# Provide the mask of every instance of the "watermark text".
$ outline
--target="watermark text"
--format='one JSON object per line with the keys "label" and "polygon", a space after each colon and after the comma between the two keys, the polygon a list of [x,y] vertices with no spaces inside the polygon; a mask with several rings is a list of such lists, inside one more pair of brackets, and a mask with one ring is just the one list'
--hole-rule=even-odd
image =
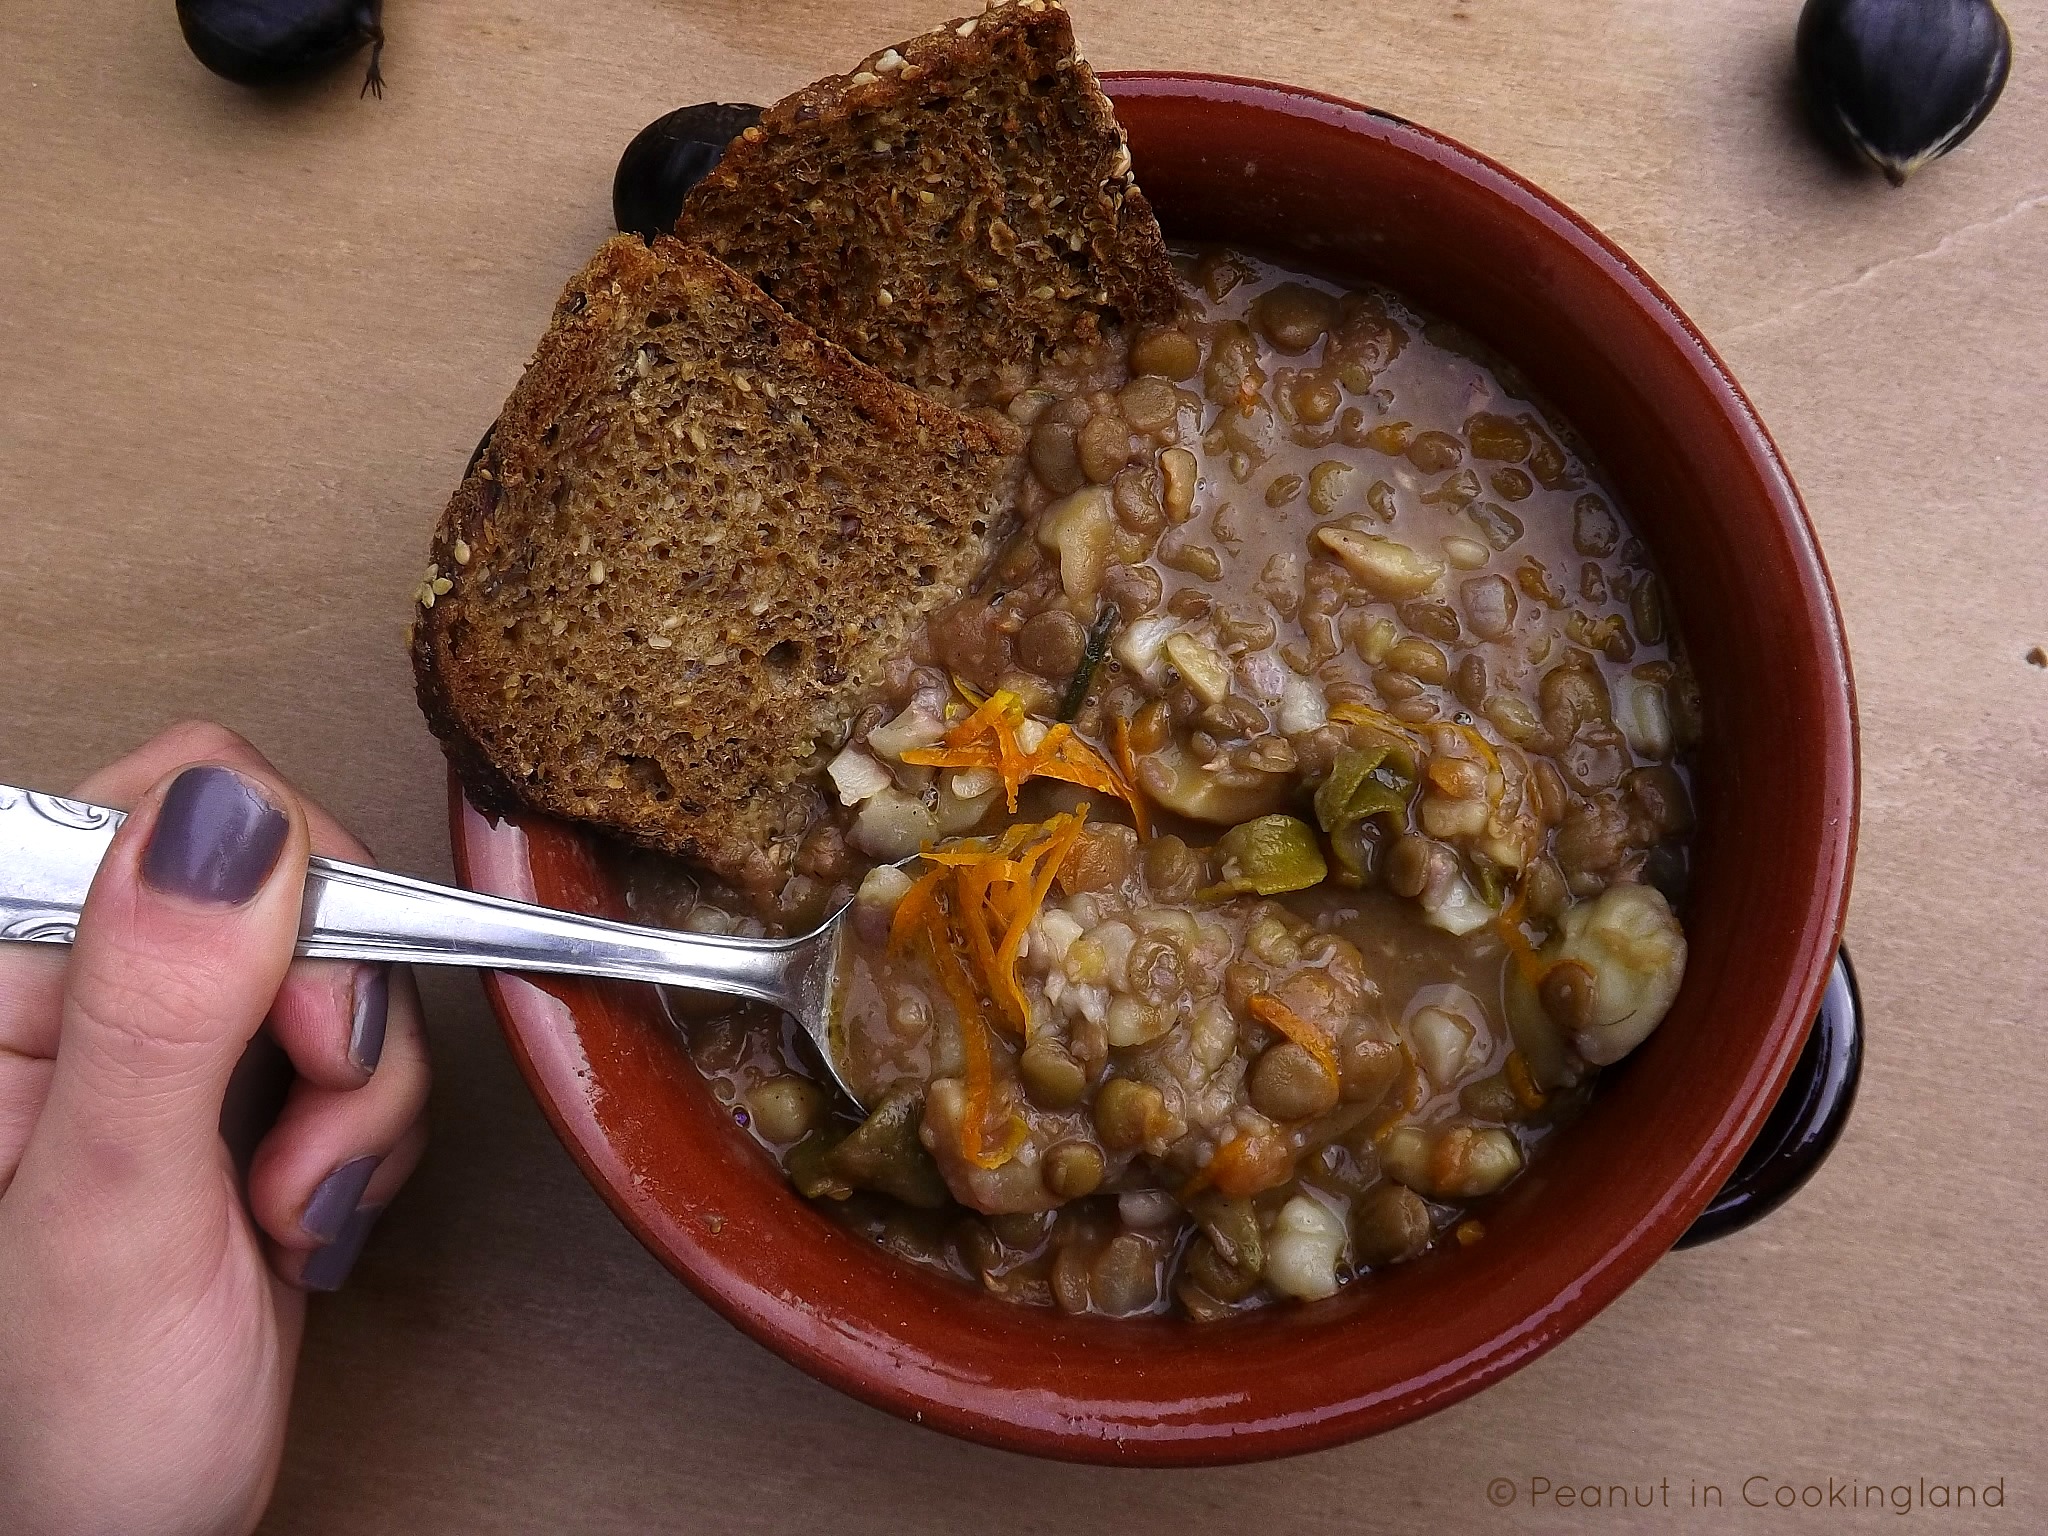
{"label": "watermark text", "polygon": [[1534,1474],[1494,1477],[1486,1484],[1486,1500],[1497,1509],[1516,1507],[1600,1511],[1695,1511],[1724,1509],[1781,1510],[1881,1511],[1897,1515],[1958,1510],[1998,1510],[2007,1507],[2005,1480],[2002,1476],[1979,1482],[1921,1476],[1881,1480],[1839,1475],[1816,1476],[1755,1472],[1721,1480],[1635,1476],[1623,1479]]}

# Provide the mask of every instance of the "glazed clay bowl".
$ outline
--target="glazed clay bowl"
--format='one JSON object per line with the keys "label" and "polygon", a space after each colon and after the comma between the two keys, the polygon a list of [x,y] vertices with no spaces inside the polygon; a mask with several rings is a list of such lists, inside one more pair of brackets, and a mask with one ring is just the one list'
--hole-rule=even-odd
{"label": "glazed clay bowl", "polygon": [[[1686,318],[1628,258],[1569,211],[1486,158],[1400,120],[1299,90],[1204,76],[1148,74],[1109,78],[1142,184],[1172,237],[1231,242],[1331,276],[1384,282],[1498,347],[1583,433],[1658,562],[1699,675],[1708,729],[1697,762],[1699,828],[1684,990],[1663,1025],[1521,1178],[1484,1206],[1485,1240],[1440,1251],[1312,1305],[1283,1305],[1217,1324],[1077,1317],[1007,1304],[896,1260],[809,1208],[705,1088],[649,987],[490,977],[488,987],[519,1065],[570,1152],[628,1227],[714,1309],[794,1364],[865,1401],[950,1432],[1023,1452],[1124,1464],[1211,1464],[1301,1452],[1376,1432],[1455,1402],[1535,1358],[1592,1317],[1671,1248],[1735,1168],[1793,1066],[1836,951],[1848,888],[1857,805],[1854,703],[1840,620],[1810,526],[1774,446],[1743,394]],[[459,872],[475,888],[566,907],[623,915],[587,834],[557,823],[493,823],[455,797],[453,831]]]}

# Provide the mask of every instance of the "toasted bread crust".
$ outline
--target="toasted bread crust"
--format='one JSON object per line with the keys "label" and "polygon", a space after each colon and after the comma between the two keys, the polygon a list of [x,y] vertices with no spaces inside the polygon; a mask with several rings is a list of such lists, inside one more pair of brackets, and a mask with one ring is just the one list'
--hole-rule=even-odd
{"label": "toasted bread crust", "polygon": [[733,142],[717,169],[689,194],[676,230],[751,277],[793,314],[892,377],[958,403],[1008,375],[1013,389],[1059,347],[1089,342],[1112,321],[1135,325],[1168,321],[1178,310],[1178,287],[1156,220],[1133,179],[1124,137],[1090,68],[1078,55],[1067,15],[1054,0],[1015,0],[883,50],[852,72],[820,81],[782,100]]}
{"label": "toasted bread crust", "polygon": [[883,377],[790,318],[743,277],[678,242],[617,237],[570,283],[528,369],[440,521],[411,639],[420,704],[474,801],[495,813],[522,807],[593,823],[631,840],[700,862],[733,882],[764,888],[786,874],[815,802],[814,771],[926,613],[971,584],[993,545],[1011,466],[985,427]]}

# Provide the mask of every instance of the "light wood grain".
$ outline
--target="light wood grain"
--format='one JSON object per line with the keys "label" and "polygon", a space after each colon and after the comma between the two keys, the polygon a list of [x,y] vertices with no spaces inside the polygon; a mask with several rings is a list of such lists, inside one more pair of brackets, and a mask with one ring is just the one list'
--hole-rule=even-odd
{"label": "light wood grain", "polygon": [[[516,1077],[472,982],[432,980],[436,1146],[345,1293],[315,1306],[272,1533],[1054,1532],[1848,1529],[1884,1515],[1744,1511],[1743,1478],[2005,1481],[2004,1514],[1945,1517],[1947,1528],[2041,1528],[2043,1142],[2048,674],[2022,659],[2048,636],[2042,548],[2048,525],[2048,5],[2008,3],[2018,54],[2005,101],[1972,143],[1900,192],[1835,170],[1800,135],[1786,88],[1792,0],[1278,3],[1080,0],[1077,27],[1098,67],[1191,67],[1295,81],[1357,98],[1447,131],[1537,180],[1618,238],[1698,320],[1750,390],[1798,474],[1842,593],[1862,690],[1867,798],[1851,933],[1873,1029],[1861,1105],[1834,1159],[1792,1206],[1744,1236],[1669,1259],[1565,1347],[1476,1400],[1398,1434],[1281,1466],[1146,1476],[1050,1466],[957,1444],[855,1405],[780,1364],[698,1306],[613,1220],[560,1151]],[[168,0],[0,8],[0,779],[59,788],[179,715],[214,715],[249,734],[401,869],[446,875],[439,758],[413,708],[400,639],[430,523],[540,330],[557,287],[604,235],[615,155],[644,121],[685,100],[769,98],[941,18],[927,3],[802,0],[390,0],[387,100],[358,100],[353,70],[275,102],[213,80],[184,51]],[[1676,1509],[1634,1516],[1529,1505],[1527,1481],[1671,1483]],[[1719,1482],[1731,1508],[1697,1515],[1681,1507],[1689,1480]],[[1487,1480],[1519,1482],[1514,1511],[1489,1508]]]}

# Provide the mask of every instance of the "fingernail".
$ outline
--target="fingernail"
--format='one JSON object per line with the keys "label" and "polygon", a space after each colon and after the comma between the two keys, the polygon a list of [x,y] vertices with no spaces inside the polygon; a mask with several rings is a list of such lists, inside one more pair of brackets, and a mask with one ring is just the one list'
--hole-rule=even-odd
{"label": "fingernail", "polygon": [[183,771],[167,791],[142,862],[143,879],[157,890],[212,904],[237,906],[255,896],[274,867],[288,832],[288,819],[249,780],[226,768],[200,765]]}
{"label": "fingernail", "polygon": [[302,1266],[301,1285],[309,1291],[331,1292],[339,1289],[348,1277],[371,1231],[384,1210],[382,1206],[364,1206],[348,1216],[335,1240],[310,1254]]}
{"label": "fingernail", "polygon": [[352,1064],[367,1076],[374,1071],[380,1059],[385,1040],[388,1009],[389,967],[379,965],[358,968],[356,975],[348,1056]]}
{"label": "fingernail", "polygon": [[359,1202],[379,1159],[374,1156],[364,1156],[343,1164],[327,1176],[308,1199],[301,1218],[302,1229],[317,1242],[330,1245],[338,1241]]}

